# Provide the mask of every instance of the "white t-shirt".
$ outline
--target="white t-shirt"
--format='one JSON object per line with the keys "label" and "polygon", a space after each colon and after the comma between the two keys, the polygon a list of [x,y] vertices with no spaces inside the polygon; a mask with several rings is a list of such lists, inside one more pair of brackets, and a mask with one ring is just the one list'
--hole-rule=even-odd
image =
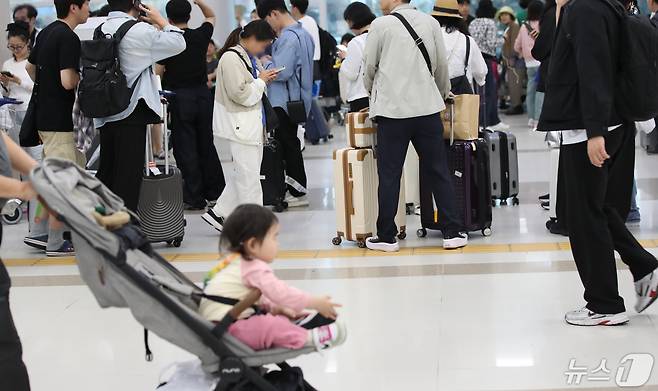
{"label": "white t-shirt", "polygon": [[363,77],[363,67],[365,44],[366,46],[367,32],[352,39],[348,45],[347,55],[341,66],[340,75],[346,79],[345,87],[348,91],[344,92],[348,102],[352,102],[358,99],[368,97],[368,93],[364,86]]}
{"label": "white t-shirt", "polygon": [[[442,27],[444,42],[448,56],[449,77],[452,79],[464,75],[464,64],[466,56],[466,36],[457,30],[447,34],[445,27]],[[488,70],[486,63],[476,42],[472,37],[467,37],[470,41],[470,53],[466,76],[468,77],[469,82],[474,79],[479,86],[484,86]]]}
{"label": "white t-shirt", "polygon": [[[561,131],[562,139],[562,145],[569,145],[576,144],[588,141],[587,133],[585,129],[579,129],[577,130],[571,130]],[[621,127],[622,125],[618,125],[612,126],[608,128],[608,131],[611,132]]]}
{"label": "white t-shirt", "polygon": [[22,80],[20,85],[10,82],[8,85],[9,92],[2,91],[8,97],[23,101],[22,105],[15,107],[19,111],[26,111],[31,97],[34,84],[32,80],[29,76],[26,69],[27,59],[17,62],[12,58],[4,62],[2,69],[3,71],[7,71]]}
{"label": "white t-shirt", "polygon": [[319,61],[321,58],[321,50],[320,43],[319,28],[316,22],[312,17],[306,15],[299,20],[299,21],[304,29],[310,34],[314,42],[315,48],[313,59],[315,61]]}

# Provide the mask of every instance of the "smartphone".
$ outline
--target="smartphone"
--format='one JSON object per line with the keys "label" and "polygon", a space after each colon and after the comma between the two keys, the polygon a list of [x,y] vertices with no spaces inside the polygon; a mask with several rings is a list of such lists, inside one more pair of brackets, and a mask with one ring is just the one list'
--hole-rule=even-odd
{"label": "smartphone", "polygon": [[343,45],[337,45],[336,47],[337,49],[342,51],[347,52],[348,49],[347,46]]}
{"label": "smartphone", "polygon": [[0,74],[2,74],[4,76],[8,77],[13,78],[14,76],[11,72],[5,71],[1,71]]}
{"label": "smartphone", "polygon": [[275,68],[274,71],[278,73],[279,73],[286,69],[286,66],[283,66],[279,68]]}
{"label": "smartphone", "polygon": [[134,0],[133,3],[134,8],[138,10],[141,17],[145,17],[147,16],[146,14],[142,9],[141,11],[142,4],[141,0]]}

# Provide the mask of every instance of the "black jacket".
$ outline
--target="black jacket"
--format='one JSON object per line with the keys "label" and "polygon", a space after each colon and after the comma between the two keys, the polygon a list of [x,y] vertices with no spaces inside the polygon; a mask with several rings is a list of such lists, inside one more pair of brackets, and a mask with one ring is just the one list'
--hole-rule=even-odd
{"label": "black jacket", "polygon": [[546,92],[546,82],[548,75],[550,60],[550,55],[554,40],[556,25],[556,6],[555,1],[547,1],[545,10],[540,20],[539,29],[539,35],[532,50],[532,57],[541,62],[539,71],[540,73],[537,88],[537,92]]}
{"label": "black jacket", "polygon": [[625,11],[619,2],[613,1],[620,8],[615,10],[604,0],[571,0],[563,9],[556,31],[555,42],[552,50],[548,77],[546,85],[547,89],[539,127],[542,131],[586,129],[588,138],[607,135],[609,126],[623,123],[615,110],[615,82],[618,72],[620,16]]}

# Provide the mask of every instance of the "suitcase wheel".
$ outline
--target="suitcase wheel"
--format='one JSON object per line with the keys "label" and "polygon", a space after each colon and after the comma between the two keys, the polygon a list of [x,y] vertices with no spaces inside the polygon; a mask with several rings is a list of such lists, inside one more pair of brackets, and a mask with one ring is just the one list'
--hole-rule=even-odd
{"label": "suitcase wheel", "polygon": [[424,228],[420,228],[422,229],[418,229],[416,233],[418,238],[425,238],[427,235],[427,230]]}
{"label": "suitcase wheel", "polygon": [[481,231],[483,236],[488,237],[492,235],[492,231],[491,228],[486,228]]}
{"label": "suitcase wheel", "polygon": [[516,197],[514,197],[512,201],[513,206],[517,206],[520,205],[520,200]]}
{"label": "suitcase wheel", "polygon": [[358,241],[357,244],[359,248],[363,248],[362,249],[367,247],[365,241]]}
{"label": "suitcase wheel", "polygon": [[285,211],[288,207],[287,203],[285,202],[281,202],[276,204],[275,203],[274,208],[273,208],[276,213],[280,213]]}
{"label": "suitcase wheel", "polygon": [[338,246],[342,243],[342,241],[341,237],[337,237],[339,236],[332,238],[332,244]]}
{"label": "suitcase wheel", "polygon": [[177,248],[181,247],[183,239],[184,238],[177,238],[175,239],[167,242],[168,247],[169,246],[172,246]]}
{"label": "suitcase wheel", "polygon": [[9,225],[13,225],[17,224],[21,221],[23,214],[21,207],[17,207],[12,214],[3,214],[2,216],[2,220],[5,224]]}
{"label": "suitcase wheel", "polygon": [[405,240],[407,236],[406,232],[400,232],[397,236],[399,240]]}

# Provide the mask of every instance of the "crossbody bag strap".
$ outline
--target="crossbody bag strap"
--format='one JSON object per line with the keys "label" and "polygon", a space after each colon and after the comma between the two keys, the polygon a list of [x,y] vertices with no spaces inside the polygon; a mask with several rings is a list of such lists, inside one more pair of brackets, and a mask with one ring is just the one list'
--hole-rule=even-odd
{"label": "crossbody bag strap", "polygon": [[464,74],[466,77],[467,73],[469,64],[470,57],[470,54],[471,44],[469,36],[468,36],[464,34],[464,35],[466,39],[466,51],[464,67]]}
{"label": "crossbody bag strap", "polygon": [[[299,73],[299,78],[297,75],[296,68],[293,72],[293,73],[295,77],[298,81],[300,88],[300,97],[299,99],[301,102],[302,98],[302,70],[303,66],[300,66]],[[300,44],[300,51],[301,53],[302,46],[301,39],[298,34],[294,31],[292,30],[287,30],[293,33],[297,38]],[[289,84],[288,86],[289,81],[286,81],[286,87],[288,94],[288,101],[292,100],[290,95]],[[298,64],[295,64],[295,68],[296,66]]]}
{"label": "crossbody bag strap", "polygon": [[429,71],[431,75],[433,75],[431,59],[428,51],[423,41],[416,32],[406,19],[400,14],[394,11],[391,15],[396,17],[406,28],[413,39],[416,45],[420,51],[427,65]]}
{"label": "crossbody bag strap", "polygon": [[240,59],[243,63],[247,69],[251,74],[252,69],[251,68],[243,57],[240,53],[240,52],[234,49],[228,49],[227,52],[232,52],[236,54]]}

